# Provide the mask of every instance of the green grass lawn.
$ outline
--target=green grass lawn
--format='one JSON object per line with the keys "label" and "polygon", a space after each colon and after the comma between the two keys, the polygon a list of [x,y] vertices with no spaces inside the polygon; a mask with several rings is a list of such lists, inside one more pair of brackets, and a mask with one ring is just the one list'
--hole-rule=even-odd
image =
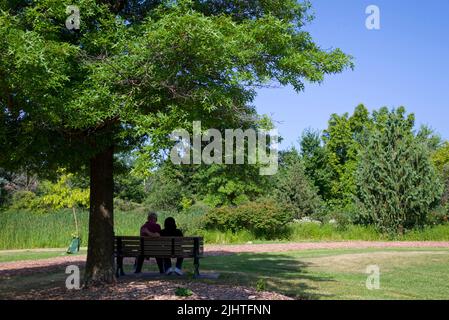
{"label": "green grass lawn", "polygon": [[[67,256],[64,250],[56,250],[37,252],[29,250],[31,251],[10,252],[6,251],[0,251],[0,263],[5,262],[9,262],[27,260],[35,260]],[[85,255],[87,251],[86,248],[82,248],[77,255]]]}
{"label": "green grass lawn", "polygon": [[[298,299],[445,299],[449,299],[449,250],[445,249],[366,249],[364,250],[317,250],[281,253],[247,254],[204,258],[201,263],[201,272],[219,272],[221,277],[217,280],[196,280],[219,284],[245,285],[256,288],[258,282],[265,282],[267,290],[279,292]],[[32,288],[42,288],[59,282],[63,287],[65,276],[63,271],[53,274],[45,273],[0,279],[0,294],[6,290],[28,290]],[[364,274],[368,265],[378,265],[380,269],[380,290],[369,291],[365,285],[368,274]],[[57,252],[40,252],[38,253],[21,253],[16,255],[16,259],[34,259],[61,255]],[[0,253],[1,261],[13,260],[14,254]],[[156,271],[154,263],[145,265],[145,271]],[[189,271],[193,270],[192,261],[186,260],[185,270]]]}

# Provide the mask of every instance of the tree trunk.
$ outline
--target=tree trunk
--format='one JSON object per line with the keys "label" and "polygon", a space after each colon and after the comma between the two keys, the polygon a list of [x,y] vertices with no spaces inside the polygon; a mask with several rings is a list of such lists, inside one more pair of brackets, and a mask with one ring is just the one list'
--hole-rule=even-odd
{"label": "tree trunk", "polygon": [[85,287],[113,283],[115,282],[113,250],[114,225],[113,220],[113,156],[114,152],[113,147],[110,147],[98,154],[90,160],[90,204],[89,229],[88,250],[85,274]]}

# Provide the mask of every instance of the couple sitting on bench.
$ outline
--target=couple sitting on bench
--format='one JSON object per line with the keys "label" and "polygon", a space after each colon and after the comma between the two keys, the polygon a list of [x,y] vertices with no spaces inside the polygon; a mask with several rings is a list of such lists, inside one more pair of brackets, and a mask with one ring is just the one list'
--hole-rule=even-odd
{"label": "couple sitting on bench", "polygon": [[[158,223],[157,225],[157,214],[151,211],[148,216],[148,221],[141,227],[140,234],[141,237],[183,237],[183,234],[181,230],[177,229],[176,223],[174,218],[170,217],[165,220],[164,225],[163,231]],[[182,268],[183,258],[177,258],[176,267],[172,269],[172,263],[170,258],[156,258],[156,259],[160,274],[164,274],[169,275],[174,272],[178,275],[183,275]],[[137,260],[135,273],[141,273],[144,261],[144,257],[140,256]]]}

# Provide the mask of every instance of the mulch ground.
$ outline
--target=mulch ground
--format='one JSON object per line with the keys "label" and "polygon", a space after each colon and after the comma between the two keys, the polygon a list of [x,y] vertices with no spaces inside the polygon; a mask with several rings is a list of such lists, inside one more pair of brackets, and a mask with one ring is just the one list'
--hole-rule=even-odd
{"label": "mulch ground", "polygon": [[[95,288],[76,290],[69,290],[59,287],[42,290],[31,290],[27,293],[8,295],[3,296],[2,299],[21,300],[293,300],[283,295],[272,292],[258,292],[254,289],[243,287],[222,285],[208,284],[200,282],[188,281],[165,281],[161,280],[141,281],[120,281],[114,286],[107,286]],[[175,292],[179,288],[183,288],[190,289],[192,295],[188,297],[177,296]]]}

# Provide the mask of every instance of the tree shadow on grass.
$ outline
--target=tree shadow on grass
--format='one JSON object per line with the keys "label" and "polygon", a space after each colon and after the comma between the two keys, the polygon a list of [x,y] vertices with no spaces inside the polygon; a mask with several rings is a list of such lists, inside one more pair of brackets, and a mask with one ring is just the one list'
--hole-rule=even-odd
{"label": "tree shadow on grass", "polygon": [[266,285],[267,290],[278,292],[287,295],[296,299],[314,299],[331,298],[332,296],[328,294],[321,293],[319,287],[320,283],[331,282],[336,281],[328,276],[322,276],[311,273],[308,269],[311,265],[310,263],[303,261],[299,258],[295,258],[288,254],[264,253],[242,253],[223,257],[215,256],[207,257],[201,261],[203,270],[211,270],[221,273],[219,281],[256,287],[258,282],[263,281]]}
{"label": "tree shadow on grass", "polygon": [[0,280],[7,279],[12,277],[21,276],[34,275],[44,273],[52,273],[62,271],[60,272],[64,273],[67,266],[71,265],[75,265],[79,267],[84,267],[85,262],[76,261],[72,262],[64,261],[60,261],[56,262],[52,262],[51,265],[47,265],[43,266],[44,265],[28,266],[22,267],[19,265],[13,268],[3,269],[5,270],[0,270]]}

